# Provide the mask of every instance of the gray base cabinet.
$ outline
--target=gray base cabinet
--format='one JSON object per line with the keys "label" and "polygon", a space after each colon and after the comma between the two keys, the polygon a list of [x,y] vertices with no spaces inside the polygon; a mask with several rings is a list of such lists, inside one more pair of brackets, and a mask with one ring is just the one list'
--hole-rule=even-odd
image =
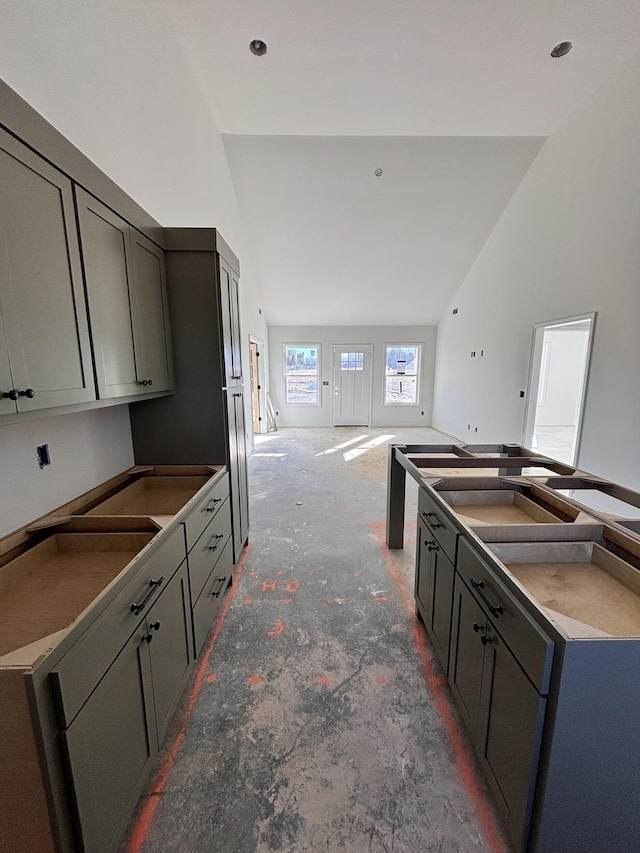
{"label": "gray base cabinet", "polygon": [[[3,751],[0,766],[0,849],[18,853],[115,853],[165,736],[196,659],[215,620],[232,579],[234,565],[228,471],[220,466],[155,467],[132,468],[0,543],[0,576],[9,577],[14,597],[0,597],[0,742]],[[19,816],[28,811],[29,822]]]}
{"label": "gray base cabinet", "polygon": [[[637,805],[640,801],[640,730],[637,719],[640,702],[640,630],[636,600],[640,593],[640,544],[618,532],[583,517],[576,529],[577,511],[523,480],[446,479],[420,487],[416,560],[416,607],[432,641],[434,650],[447,672],[451,690],[514,849],[521,853],[638,853],[640,838]],[[529,503],[519,500],[518,513],[512,513],[512,491],[527,490]],[[563,516],[550,517],[550,507]]]}

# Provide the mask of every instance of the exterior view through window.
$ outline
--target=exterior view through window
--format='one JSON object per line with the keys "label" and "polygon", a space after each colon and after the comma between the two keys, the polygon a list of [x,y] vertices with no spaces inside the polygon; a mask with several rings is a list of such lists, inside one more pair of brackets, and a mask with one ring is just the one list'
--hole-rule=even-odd
{"label": "exterior view through window", "polygon": [[421,345],[397,345],[391,344],[386,346],[385,367],[385,404],[418,404],[419,377]]}
{"label": "exterior view through window", "polygon": [[320,349],[318,345],[300,345],[294,346],[285,344],[283,348],[285,372],[285,401],[289,404],[319,404],[320,400],[319,396],[318,365]]}

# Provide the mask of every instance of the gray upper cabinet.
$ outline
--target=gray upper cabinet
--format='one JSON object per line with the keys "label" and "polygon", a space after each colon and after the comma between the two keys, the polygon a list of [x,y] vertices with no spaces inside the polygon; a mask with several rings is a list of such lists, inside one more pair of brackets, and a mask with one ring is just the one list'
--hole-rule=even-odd
{"label": "gray upper cabinet", "polygon": [[163,251],[134,229],[116,214],[84,190],[77,188],[76,193],[95,360],[99,397],[104,399],[171,390],[173,384]]}
{"label": "gray upper cabinet", "polygon": [[218,256],[220,283],[220,298],[223,338],[225,377],[227,388],[243,383],[241,354],[239,295],[239,283],[238,278],[229,265]]}
{"label": "gray upper cabinet", "polygon": [[131,248],[134,276],[133,317],[138,359],[141,366],[143,387],[150,392],[168,391],[173,389],[173,374],[169,318],[165,275],[164,254],[161,249],[135,229],[131,229]]}
{"label": "gray upper cabinet", "polygon": [[0,129],[0,392],[0,415],[95,401],[92,362],[71,182],[60,172],[9,134]]}

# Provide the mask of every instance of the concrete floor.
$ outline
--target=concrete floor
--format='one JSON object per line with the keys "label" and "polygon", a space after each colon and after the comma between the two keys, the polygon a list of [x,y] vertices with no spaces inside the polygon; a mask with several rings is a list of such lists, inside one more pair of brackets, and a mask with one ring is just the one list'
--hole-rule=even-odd
{"label": "concrete floor", "polygon": [[387,443],[445,440],[432,430],[338,428],[306,430],[286,429],[262,438],[250,460],[251,534],[233,590],[216,628],[211,654],[203,660],[179,710],[149,786],[141,800],[123,850],[150,853],[250,853],[319,851],[359,853],[477,853],[507,851],[447,688],[428,647],[425,632],[413,614],[413,570],[417,485],[407,482],[407,543],[404,551],[389,552],[384,545]]}

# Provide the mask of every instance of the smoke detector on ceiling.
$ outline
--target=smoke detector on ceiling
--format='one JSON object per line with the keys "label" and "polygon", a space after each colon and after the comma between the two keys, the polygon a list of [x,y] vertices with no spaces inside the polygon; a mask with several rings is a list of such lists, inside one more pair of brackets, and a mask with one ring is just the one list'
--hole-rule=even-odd
{"label": "smoke detector on ceiling", "polygon": [[375,175],[375,176],[379,177],[383,175],[383,169],[381,168],[377,168],[374,173]]}

